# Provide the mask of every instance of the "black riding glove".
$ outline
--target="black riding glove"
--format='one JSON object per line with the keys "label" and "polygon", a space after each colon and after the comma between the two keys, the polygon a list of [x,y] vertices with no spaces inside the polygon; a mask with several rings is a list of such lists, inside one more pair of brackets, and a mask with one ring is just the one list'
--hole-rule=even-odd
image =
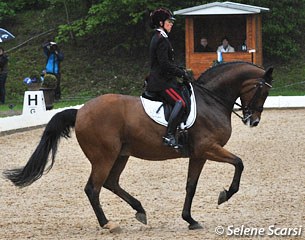
{"label": "black riding glove", "polygon": [[193,80],[192,76],[189,74],[190,73],[185,70],[183,76],[182,77],[184,81],[190,83],[188,82],[193,82]]}

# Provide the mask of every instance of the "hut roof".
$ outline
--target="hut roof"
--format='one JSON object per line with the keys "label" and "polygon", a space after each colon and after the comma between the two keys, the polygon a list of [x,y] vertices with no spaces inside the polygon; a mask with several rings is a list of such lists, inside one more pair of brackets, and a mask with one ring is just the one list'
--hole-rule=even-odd
{"label": "hut roof", "polygon": [[179,10],[174,12],[175,15],[224,15],[245,14],[257,14],[263,12],[269,11],[269,8],[260,7],[256,6],[249,5],[237,3],[227,1],[225,2],[215,2],[198,6],[188,8]]}

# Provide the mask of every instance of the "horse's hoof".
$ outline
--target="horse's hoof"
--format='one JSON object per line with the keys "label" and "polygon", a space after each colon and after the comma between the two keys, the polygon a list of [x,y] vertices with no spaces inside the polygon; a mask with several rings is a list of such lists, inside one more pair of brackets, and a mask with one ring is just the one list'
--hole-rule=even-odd
{"label": "horse's hoof", "polygon": [[145,213],[136,213],[136,219],[140,222],[146,225],[147,225],[147,218]]}
{"label": "horse's hoof", "polygon": [[227,197],[227,192],[228,191],[224,190],[220,192],[218,200],[218,205],[219,205],[227,201],[228,200]]}
{"label": "horse's hoof", "polygon": [[120,224],[118,224],[114,222],[110,221],[102,227],[105,229],[107,229],[111,232],[109,233],[121,233],[122,231],[122,230],[119,225]]}
{"label": "horse's hoof", "polygon": [[190,229],[188,230],[193,230],[202,229],[204,228],[197,222],[193,224],[190,224],[188,228]]}

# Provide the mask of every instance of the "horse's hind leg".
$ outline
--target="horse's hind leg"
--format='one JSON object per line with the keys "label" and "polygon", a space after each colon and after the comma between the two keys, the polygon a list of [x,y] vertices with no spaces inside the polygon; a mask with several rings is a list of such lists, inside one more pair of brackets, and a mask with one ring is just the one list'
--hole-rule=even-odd
{"label": "horse's hind leg", "polygon": [[121,187],[119,184],[119,179],[121,174],[125,167],[128,160],[129,156],[119,156],[111,170],[111,171],[104,185],[104,187],[115,193],[118,196],[128,203],[131,207],[137,211],[136,215],[136,219],[142,223],[147,225],[147,219],[145,211],[143,207],[142,206],[141,202],[132,196],[123,189]]}
{"label": "horse's hind leg", "polygon": [[99,223],[102,228],[106,228],[110,230],[110,232],[119,232],[120,230],[120,226],[112,222],[109,222],[104,213],[101,206],[99,198],[100,191],[102,186],[106,180],[108,176],[112,166],[111,164],[106,164],[102,165],[102,161],[98,161],[98,163],[92,164],[92,169],[91,174],[87,183],[85,187],[85,192],[88,198],[95,213]]}
{"label": "horse's hind leg", "polygon": [[98,221],[101,227],[102,227],[108,223],[108,221],[102,209],[101,208],[99,198],[100,188],[95,186],[94,182],[93,184],[93,179],[91,175],[85,187],[85,192],[89,200],[98,219]]}

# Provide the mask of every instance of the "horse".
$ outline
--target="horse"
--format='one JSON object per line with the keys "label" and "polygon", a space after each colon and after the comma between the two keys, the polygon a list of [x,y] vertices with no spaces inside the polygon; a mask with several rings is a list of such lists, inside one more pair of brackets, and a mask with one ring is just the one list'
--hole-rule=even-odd
{"label": "horse", "polygon": [[[144,111],[139,97],[116,94],[105,94],[88,101],[79,109],[68,109],[55,114],[47,124],[37,147],[24,167],[3,171],[4,176],[13,182],[15,186],[24,187],[30,185],[53,167],[58,144],[60,139],[70,137],[71,129],[75,128],[75,134],[82,150],[91,163],[91,172],[84,190],[94,211],[100,226],[112,232],[121,231],[119,224],[108,220],[100,204],[100,192],[102,187],[106,188],[128,203],[136,211],[135,218],[143,224],[147,224],[146,213],[140,201],[121,188],[119,183],[120,177],[130,156],[153,161],[158,161],[182,157],[181,152],[162,144],[162,137],[165,133],[166,129],[149,118]],[[196,100],[197,116],[193,126],[188,129],[189,160],[185,199],[182,212],[182,217],[188,224],[190,230],[203,228],[201,224],[192,218],[191,208],[198,180],[206,160],[228,163],[235,167],[234,175],[228,191],[225,189],[219,193],[218,205],[228,201],[239,189],[242,172],[244,167],[241,159],[224,148],[231,135],[231,117],[237,99],[240,98],[242,113],[240,117],[244,123],[251,127],[257,126],[260,121],[264,103],[272,86],[272,76],[273,68],[264,69],[251,63],[243,62],[231,62],[220,64],[205,71],[192,85]]]}

